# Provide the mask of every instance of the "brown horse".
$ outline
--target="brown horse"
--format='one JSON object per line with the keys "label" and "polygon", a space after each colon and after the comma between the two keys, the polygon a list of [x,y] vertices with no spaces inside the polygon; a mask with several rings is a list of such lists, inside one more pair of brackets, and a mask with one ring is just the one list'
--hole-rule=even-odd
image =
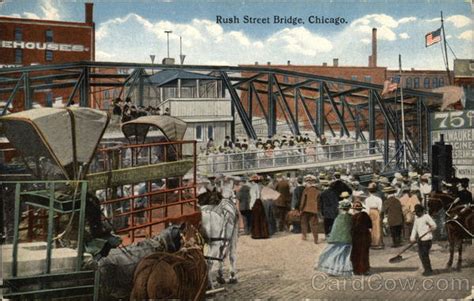
{"label": "brown horse", "polygon": [[454,251],[456,244],[458,247],[458,260],[456,269],[461,271],[462,257],[462,245],[463,239],[472,239],[474,231],[474,211],[472,207],[468,205],[455,206],[455,202],[452,207],[446,212],[447,218],[445,223],[448,236],[450,255],[449,260],[447,264],[447,268],[451,268],[453,263]]}
{"label": "brown horse", "polygon": [[[191,224],[184,235],[184,240],[189,239],[184,243],[190,247],[185,247],[175,253],[158,252],[148,256],[141,260],[137,267],[134,277],[134,284],[130,300],[167,299],[194,300],[204,300],[207,281],[207,268],[202,249],[204,241],[197,230]],[[194,235],[189,234],[192,231]]]}

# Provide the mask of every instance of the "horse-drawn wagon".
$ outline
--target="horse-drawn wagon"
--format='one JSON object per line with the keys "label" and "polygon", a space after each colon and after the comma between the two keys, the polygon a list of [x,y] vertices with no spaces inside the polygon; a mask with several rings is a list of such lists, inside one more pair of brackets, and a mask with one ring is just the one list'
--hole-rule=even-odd
{"label": "horse-drawn wagon", "polygon": [[[92,296],[97,300],[99,279],[97,270],[84,269],[86,261],[96,261],[109,253],[112,248],[147,239],[162,231],[170,222],[187,221],[197,225],[201,218],[196,204],[195,167],[195,151],[192,157],[183,157],[182,148],[187,144],[196,147],[195,141],[181,141],[187,126],[178,119],[168,116],[148,116],[123,124],[122,131],[128,142],[108,143],[108,147],[102,147],[109,119],[108,113],[86,108],[58,108],[35,109],[8,115],[0,119],[2,131],[21,159],[26,173],[16,175],[1,173],[1,198],[3,202],[3,231],[5,240],[2,246],[3,270],[3,297],[8,298],[45,298],[81,296]],[[146,140],[151,132],[160,132],[153,141]],[[191,170],[193,176],[185,183],[183,176]]]}

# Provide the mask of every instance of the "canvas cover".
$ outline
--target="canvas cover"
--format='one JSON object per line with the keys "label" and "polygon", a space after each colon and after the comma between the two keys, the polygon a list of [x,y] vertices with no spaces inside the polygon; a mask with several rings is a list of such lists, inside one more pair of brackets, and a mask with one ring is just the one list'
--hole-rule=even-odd
{"label": "canvas cover", "polygon": [[122,124],[122,131],[127,138],[130,139],[134,136],[137,141],[144,141],[148,133],[153,126],[159,129],[169,141],[178,141],[183,139],[187,126],[185,122],[175,117],[164,115],[154,115],[152,116],[144,116]]}
{"label": "canvas cover", "polygon": [[82,164],[89,164],[94,154],[96,148],[104,132],[109,120],[108,114],[98,110],[87,108],[69,107],[67,108],[43,108],[28,110],[8,115],[0,118],[6,137],[15,148],[25,157],[42,158],[46,158],[53,162],[61,168],[66,178],[70,179],[74,178],[74,157],[76,157],[78,166]]}

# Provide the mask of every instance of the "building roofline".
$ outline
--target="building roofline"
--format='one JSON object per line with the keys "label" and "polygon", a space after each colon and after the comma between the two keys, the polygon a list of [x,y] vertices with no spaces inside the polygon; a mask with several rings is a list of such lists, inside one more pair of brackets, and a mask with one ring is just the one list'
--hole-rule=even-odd
{"label": "building roofline", "polygon": [[15,23],[34,24],[41,23],[45,25],[51,25],[68,26],[72,26],[93,27],[94,23],[78,22],[62,21],[50,20],[36,19],[18,18],[5,16],[1,16],[0,21],[6,21],[11,23]]}
{"label": "building roofline", "polygon": [[378,66],[374,67],[362,66],[351,66],[343,65],[345,66],[338,65],[340,66],[326,65],[328,66],[320,65],[297,65],[293,64],[287,65],[259,64],[258,65],[252,64],[240,64],[237,66],[246,67],[261,67],[270,68],[275,67],[279,68],[284,67],[288,67],[309,68],[313,68],[317,67],[326,68],[354,68],[375,69],[387,69],[387,67]]}

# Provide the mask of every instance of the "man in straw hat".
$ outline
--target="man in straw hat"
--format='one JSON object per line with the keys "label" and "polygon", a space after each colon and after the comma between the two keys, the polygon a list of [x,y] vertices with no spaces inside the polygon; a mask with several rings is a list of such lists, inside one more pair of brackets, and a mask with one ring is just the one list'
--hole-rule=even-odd
{"label": "man in straw hat", "polygon": [[389,225],[393,243],[392,247],[396,247],[400,246],[401,242],[401,235],[403,227],[404,218],[403,215],[402,206],[400,200],[396,196],[396,188],[389,186],[383,190],[387,197],[386,201],[383,204],[383,211],[386,215],[388,220],[388,225]]}
{"label": "man in straw hat", "polygon": [[412,194],[408,186],[404,186],[402,189],[402,196],[400,200],[404,217],[404,238],[408,241],[413,225],[415,217],[415,206],[420,203],[416,195]]}
{"label": "man in straw hat", "polygon": [[331,275],[340,276],[352,276],[353,272],[352,264],[350,259],[351,253],[351,246],[352,242],[351,229],[352,217],[348,212],[351,208],[351,203],[347,198],[339,203],[339,207],[340,211],[335,221],[330,234],[327,245],[320,255],[317,264],[315,268],[320,271],[324,272]]}
{"label": "man in straw hat", "polygon": [[367,197],[365,201],[365,205],[367,209],[372,222],[372,248],[379,249],[383,249],[382,225],[381,220],[382,202],[381,198],[375,195],[377,191],[377,186],[375,182],[371,182],[368,187],[369,197]]}
{"label": "man in straw hat", "polygon": [[370,269],[369,256],[370,249],[371,243],[371,232],[372,224],[371,220],[369,216],[366,212],[362,211],[364,207],[360,201],[354,201],[352,208],[355,211],[352,217],[352,221],[351,236],[354,238],[352,243],[351,260],[353,266],[354,274],[357,275],[367,275]]}
{"label": "man in straw hat", "polygon": [[314,243],[318,243],[318,231],[317,233],[318,218],[317,214],[318,214],[320,206],[320,190],[316,186],[317,182],[317,178],[313,175],[307,178],[307,185],[302,194],[299,208],[301,213],[301,221],[302,239],[306,241],[306,237],[308,230],[308,225],[313,235]]}
{"label": "man in straw hat", "polygon": [[289,211],[291,200],[290,186],[288,181],[285,179],[281,173],[277,173],[276,178],[277,182],[275,186],[275,190],[281,194],[274,202],[273,210],[273,214],[275,218],[277,226],[277,231],[284,231],[286,227],[286,217]]}

